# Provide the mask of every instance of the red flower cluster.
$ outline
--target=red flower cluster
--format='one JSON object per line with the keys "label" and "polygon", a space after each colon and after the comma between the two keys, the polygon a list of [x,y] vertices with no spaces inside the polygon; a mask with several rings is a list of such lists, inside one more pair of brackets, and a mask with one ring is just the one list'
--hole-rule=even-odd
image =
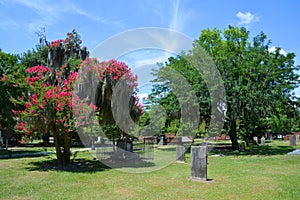
{"label": "red flower cluster", "polygon": [[66,41],[61,39],[60,40],[56,40],[51,42],[50,45],[51,48],[55,48],[59,46],[59,45],[64,43]]}
{"label": "red flower cluster", "polygon": [[43,79],[42,78],[45,73],[49,73],[50,71],[50,69],[42,65],[38,66],[36,66],[29,68],[26,70],[25,71],[30,74],[31,74],[29,78],[28,76],[26,79],[27,83],[32,84],[30,85],[34,85],[35,82],[41,80],[39,79]]}
{"label": "red flower cluster", "polygon": [[24,71],[30,74],[34,74],[35,73],[40,74],[44,72],[50,72],[52,71],[48,68],[42,65],[38,65],[40,66],[34,66],[30,68],[29,68],[26,70]]}
{"label": "red flower cluster", "polygon": [[7,79],[6,75],[4,74],[3,73],[1,80],[2,81],[6,81]]}

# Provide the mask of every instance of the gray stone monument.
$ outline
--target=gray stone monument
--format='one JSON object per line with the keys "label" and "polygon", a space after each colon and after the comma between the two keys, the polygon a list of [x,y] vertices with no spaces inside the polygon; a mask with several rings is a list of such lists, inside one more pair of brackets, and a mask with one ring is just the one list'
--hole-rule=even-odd
{"label": "gray stone monument", "polygon": [[0,149],[4,149],[2,147],[3,143],[2,132],[0,129]]}
{"label": "gray stone monument", "polygon": [[253,137],[253,143],[254,145],[258,145],[258,137]]}
{"label": "gray stone monument", "polygon": [[207,181],[207,145],[202,145],[204,146],[192,146],[191,149],[191,179],[195,180],[206,181]]}
{"label": "gray stone monument", "polygon": [[297,134],[296,137],[296,142],[300,142],[300,134]]}
{"label": "gray stone monument", "polygon": [[241,144],[241,150],[244,151],[246,150],[247,146],[247,145],[246,141],[242,141]]}
{"label": "gray stone monument", "polygon": [[290,138],[290,146],[296,146],[296,139],[295,135],[291,135]]}
{"label": "gray stone monument", "polygon": [[8,150],[8,143],[9,139],[10,138],[6,137],[6,150]]}
{"label": "gray stone monument", "polygon": [[164,136],[161,136],[159,137],[159,141],[158,145],[164,145]]}
{"label": "gray stone monument", "polygon": [[[0,144],[2,145],[3,144],[2,131],[0,129]],[[1,146],[0,145],[0,147],[1,147]]]}
{"label": "gray stone monument", "polygon": [[97,143],[102,143],[102,138],[103,137],[99,136],[97,138]]}
{"label": "gray stone monument", "polygon": [[264,146],[265,146],[265,137],[262,137],[261,140],[261,145]]}
{"label": "gray stone monument", "polygon": [[176,146],[176,162],[180,162],[184,163],[185,161],[185,147],[183,146]]}
{"label": "gray stone monument", "polygon": [[91,150],[95,150],[94,139],[91,139]]}

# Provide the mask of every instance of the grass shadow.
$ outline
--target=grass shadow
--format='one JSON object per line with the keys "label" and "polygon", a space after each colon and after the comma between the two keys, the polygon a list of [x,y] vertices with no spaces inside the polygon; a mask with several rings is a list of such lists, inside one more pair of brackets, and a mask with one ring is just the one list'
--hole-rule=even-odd
{"label": "grass shadow", "polygon": [[90,155],[86,153],[82,153],[82,156],[79,158],[73,158],[70,164],[66,166],[57,166],[57,159],[50,159],[39,161],[33,161],[29,163],[29,167],[27,167],[27,170],[32,171],[61,171],[77,173],[93,173],[108,170],[114,168],[143,168],[152,167],[156,164],[150,161],[137,157],[139,156],[131,157],[127,156],[126,158],[113,156],[103,160],[99,160]]}
{"label": "grass shadow", "polygon": [[214,144],[214,146],[210,152],[210,154],[214,155],[219,154],[226,155],[230,155],[249,156],[254,155],[263,156],[280,155],[284,155],[298,148],[290,146],[284,145],[272,145],[272,142],[268,142],[267,145],[261,146],[263,145],[257,145],[249,144],[246,148],[246,150],[234,151],[232,149],[230,144],[226,143],[220,143]]}
{"label": "grass shadow", "polygon": [[108,158],[104,159],[99,159],[99,162],[103,162],[104,164],[109,166],[113,168],[146,168],[155,166],[155,163],[152,162],[151,159],[146,159],[136,153],[132,153],[124,151],[119,152],[121,153],[115,153],[111,154]]}
{"label": "grass shadow", "polygon": [[96,160],[81,158],[82,159],[77,159],[66,166],[58,166],[57,164],[57,160],[55,159],[39,161],[33,161],[29,163],[30,167],[27,167],[27,170],[32,171],[61,171],[77,173],[93,173],[101,171],[103,171],[111,169],[111,168]]}

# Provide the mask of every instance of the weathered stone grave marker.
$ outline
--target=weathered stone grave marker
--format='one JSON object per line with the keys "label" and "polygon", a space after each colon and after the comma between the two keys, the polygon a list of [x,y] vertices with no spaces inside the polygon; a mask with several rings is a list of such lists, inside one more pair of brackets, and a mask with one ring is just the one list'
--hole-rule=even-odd
{"label": "weathered stone grave marker", "polygon": [[185,147],[183,146],[176,146],[176,162],[185,162]]}
{"label": "weathered stone grave marker", "polygon": [[254,145],[258,145],[258,137],[253,137],[253,143]]}
{"label": "weathered stone grave marker", "polygon": [[265,137],[262,137],[261,140],[261,145],[264,146],[265,146]]}
{"label": "weathered stone grave marker", "polygon": [[246,141],[242,141],[241,144],[241,150],[244,151],[246,150],[247,145]]}
{"label": "weathered stone grave marker", "polygon": [[160,135],[159,140],[160,138],[158,145],[164,145],[164,137],[165,139],[164,135]]}
{"label": "weathered stone grave marker", "polygon": [[300,142],[300,134],[297,134],[296,137],[296,142]]}
{"label": "weathered stone grave marker", "polygon": [[296,146],[296,137],[293,135],[291,135],[289,139],[290,139],[290,146]]}
{"label": "weathered stone grave marker", "polygon": [[2,149],[3,140],[2,135],[2,131],[0,129],[0,149]]}
{"label": "weathered stone grave marker", "polygon": [[191,149],[191,179],[194,180],[206,181],[208,180],[207,177],[207,145],[202,145],[204,146],[192,146]]}
{"label": "weathered stone grave marker", "polygon": [[102,143],[102,138],[103,137],[99,136],[97,138],[97,143]]}

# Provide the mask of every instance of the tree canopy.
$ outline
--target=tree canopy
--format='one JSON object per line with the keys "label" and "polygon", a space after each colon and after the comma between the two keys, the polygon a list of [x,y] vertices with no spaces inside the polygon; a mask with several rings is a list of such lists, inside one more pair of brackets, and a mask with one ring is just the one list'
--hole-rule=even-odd
{"label": "tree canopy", "polygon": [[[92,111],[98,114],[91,121],[97,125],[114,127],[117,126],[122,130],[128,125],[123,122],[124,117],[128,117],[137,120],[143,113],[143,109],[136,95],[137,79],[125,63],[114,60],[100,62],[95,59],[88,58],[87,48],[81,45],[82,42],[78,33],[73,29],[64,40],[57,40],[50,43],[44,40],[47,48],[47,59],[46,66],[40,65],[33,66],[26,69],[20,69],[21,78],[16,71],[3,71],[2,81],[4,86],[11,85],[20,89],[23,93],[7,93],[7,96],[14,105],[20,105],[19,109],[12,109],[16,122],[15,129],[26,136],[35,136],[52,132],[55,144],[57,159],[59,165],[68,165],[70,161],[70,147],[72,136],[77,130],[83,130],[84,127],[91,126],[90,121]],[[45,63],[41,55],[45,55],[44,46],[38,52],[34,51],[28,51],[20,61],[27,65],[33,64],[41,60],[41,63]],[[8,61],[5,65],[15,65],[17,57],[9,55],[5,55]],[[114,114],[113,106],[116,109]]]}
{"label": "tree canopy", "polygon": [[[192,86],[195,93],[198,98],[201,123],[206,123],[206,127],[211,119],[210,110],[212,103],[208,88],[205,81],[206,72],[199,73],[193,65],[196,59],[200,61],[206,58],[195,52],[204,48],[215,63],[222,78],[226,93],[226,106],[221,104],[225,120],[224,132],[228,133],[231,139],[233,149],[239,149],[237,138],[238,137],[248,140],[253,136],[260,136],[272,128],[271,121],[275,116],[285,115],[287,119],[292,120],[292,112],[295,111],[295,97],[293,91],[299,84],[299,76],[297,73],[299,66],[295,66],[295,53],[289,53],[285,55],[280,53],[281,48],[277,47],[275,51],[271,51],[271,42],[264,33],[260,33],[251,40],[249,31],[243,27],[236,27],[230,26],[224,30],[214,29],[203,30],[201,34],[194,44],[194,48],[184,56],[180,56],[171,59],[164,65],[180,72]],[[172,110],[169,114],[169,118],[173,117],[172,111],[174,113],[178,112],[178,106],[173,106],[174,98],[170,91],[166,97],[159,98],[159,102]],[[165,68],[161,68],[156,75],[161,83],[154,88],[154,94],[159,93],[161,89],[170,90],[167,76],[161,76]],[[173,99],[166,102],[166,98]]]}

